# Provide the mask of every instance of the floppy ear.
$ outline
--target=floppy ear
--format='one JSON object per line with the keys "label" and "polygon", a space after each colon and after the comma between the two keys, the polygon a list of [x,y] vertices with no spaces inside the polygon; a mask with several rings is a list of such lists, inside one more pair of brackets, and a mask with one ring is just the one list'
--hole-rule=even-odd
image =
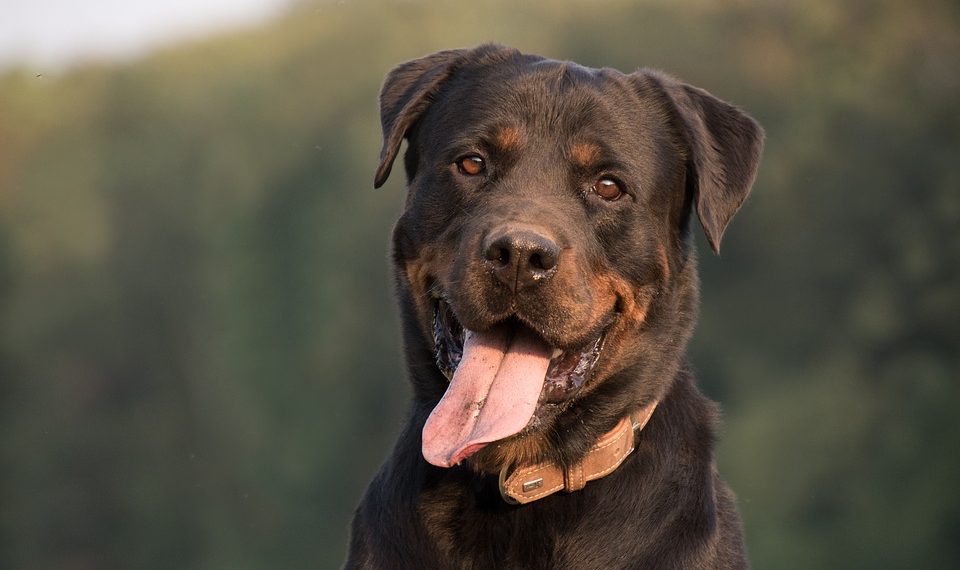
{"label": "floppy ear", "polygon": [[691,153],[688,164],[688,182],[694,189],[698,216],[712,249],[718,253],[722,236],[728,224],[748,195],[755,179],[764,140],[764,132],[757,122],[736,107],[718,99],[706,91],[684,83],[660,72],[642,71],[641,75],[652,82],[668,100],[680,122],[680,126]]}
{"label": "floppy ear", "polygon": [[402,141],[409,130],[431,102],[432,96],[450,75],[469,50],[458,49],[442,51],[401,64],[389,72],[380,93],[380,105],[383,141],[379,165],[375,176],[374,187],[378,188],[384,184],[388,177]]}

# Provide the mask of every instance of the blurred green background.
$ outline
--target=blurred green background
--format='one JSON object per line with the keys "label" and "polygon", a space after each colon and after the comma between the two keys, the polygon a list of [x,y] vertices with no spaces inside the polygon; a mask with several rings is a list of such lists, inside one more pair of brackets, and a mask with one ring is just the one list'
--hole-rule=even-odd
{"label": "blurred green background", "polygon": [[726,236],[722,256],[713,256],[700,239],[703,307],[691,354],[703,387],[726,410],[718,466],[739,497],[751,558],[756,569],[960,568],[960,7],[953,1],[666,2],[356,2],[305,2],[264,26],[195,41],[122,64],[90,64],[39,76],[25,66],[0,76],[0,568],[331,568],[342,562],[351,510],[396,436],[409,394],[401,369],[399,332],[386,254],[389,229],[403,198],[402,174],[376,192],[370,186],[380,143],[376,93],[392,65],[437,50],[494,40],[547,56],[630,71],[642,65],[665,69],[744,107],[767,128],[768,143],[754,193]]}

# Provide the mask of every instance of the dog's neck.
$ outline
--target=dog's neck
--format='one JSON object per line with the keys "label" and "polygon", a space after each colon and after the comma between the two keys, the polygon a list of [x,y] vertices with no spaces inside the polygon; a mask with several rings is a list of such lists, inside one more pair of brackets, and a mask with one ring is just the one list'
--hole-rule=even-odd
{"label": "dog's neck", "polygon": [[500,471],[499,482],[500,494],[506,502],[513,504],[527,504],[562,490],[568,492],[579,491],[590,481],[604,477],[616,470],[635,449],[636,439],[649,420],[659,402],[654,400],[639,410],[621,419],[615,427],[601,437],[579,461],[567,467],[550,461],[521,466],[506,466]]}

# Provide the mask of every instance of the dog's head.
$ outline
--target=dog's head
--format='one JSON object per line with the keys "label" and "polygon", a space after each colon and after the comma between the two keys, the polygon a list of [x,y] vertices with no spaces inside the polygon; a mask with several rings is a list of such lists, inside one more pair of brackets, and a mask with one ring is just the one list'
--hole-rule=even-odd
{"label": "dog's head", "polygon": [[751,189],[762,145],[762,130],[749,116],[705,92],[657,72],[641,70],[630,75],[527,55],[499,46],[487,45],[471,50],[444,51],[400,65],[390,73],[380,93],[384,143],[374,185],[384,184],[404,137],[410,142],[404,159],[409,187],[404,211],[394,230],[394,253],[416,401],[428,416],[423,431],[423,456],[433,464],[448,467],[468,457],[473,468],[493,472],[506,463],[544,460],[572,462],[622,416],[667,392],[696,318],[697,284],[689,227],[694,209],[713,249],[718,250],[725,228]]}

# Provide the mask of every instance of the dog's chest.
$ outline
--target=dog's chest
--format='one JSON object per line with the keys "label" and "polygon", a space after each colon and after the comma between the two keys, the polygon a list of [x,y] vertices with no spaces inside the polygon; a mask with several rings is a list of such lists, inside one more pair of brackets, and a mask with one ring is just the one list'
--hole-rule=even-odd
{"label": "dog's chest", "polygon": [[603,568],[622,567],[626,554],[623,543],[624,521],[629,519],[630,506],[621,504],[623,517],[611,517],[611,504],[586,501],[582,495],[563,494],[524,506],[508,505],[502,501],[494,485],[462,485],[455,489],[438,490],[424,495],[418,509],[422,527],[427,535],[426,543],[433,545],[433,555],[439,567],[462,568]]}

